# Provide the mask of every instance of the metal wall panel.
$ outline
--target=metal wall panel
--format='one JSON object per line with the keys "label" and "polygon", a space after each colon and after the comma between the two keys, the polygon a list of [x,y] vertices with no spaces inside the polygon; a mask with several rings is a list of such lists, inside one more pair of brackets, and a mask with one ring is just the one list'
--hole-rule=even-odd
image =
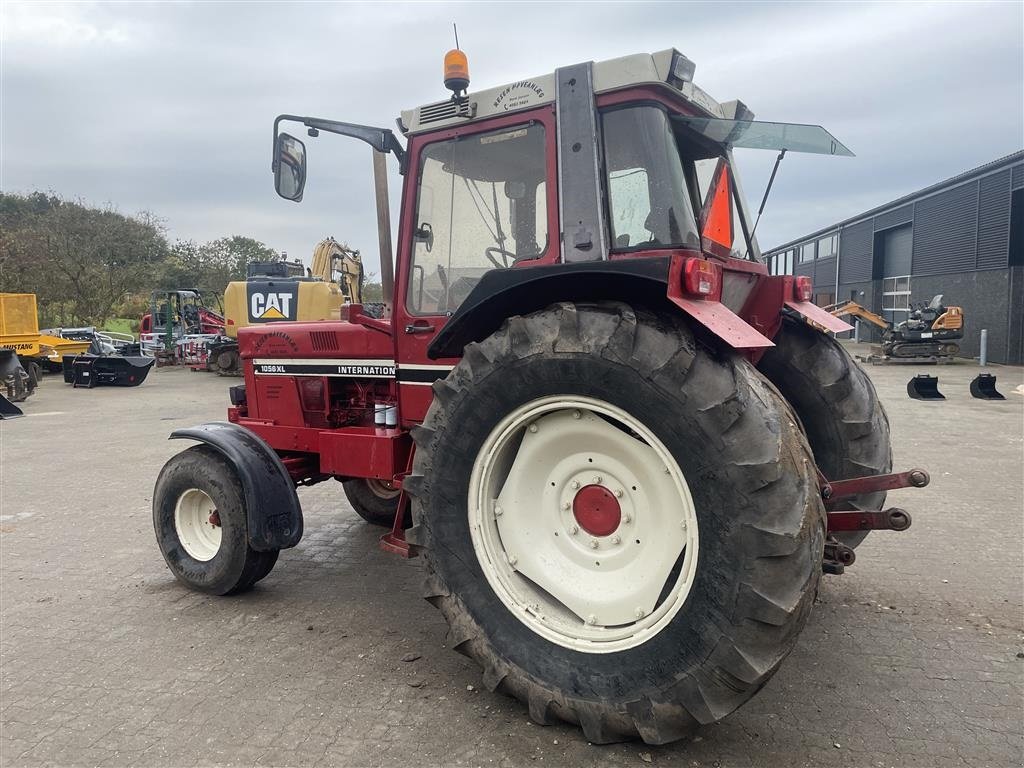
{"label": "metal wall panel", "polygon": [[1007,266],[1009,249],[1011,191],[1011,173],[1008,169],[1002,172],[980,179],[978,229],[977,269],[1003,268]]}
{"label": "metal wall panel", "polygon": [[836,261],[835,257],[825,259],[821,259],[815,262],[815,267],[813,284],[816,294],[820,289],[834,292],[836,284]]}
{"label": "metal wall panel", "polygon": [[976,262],[979,182],[975,181],[915,202],[913,257],[913,274],[935,274],[973,270]]}
{"label": "metal wall panel", "polygon": [[1012,189],[1016,190],[1017,189],[1024,188],[1024,164],[1019,164],[1012,167]]}
{"label": "metal wall panel", "polygon": [[843,229],[840,235],[840,283],[853,283],[871,280],[872,275],[873,231],[873,225],[871,219]]}
{"label": "metal wall panel", "polygon": [[875,231],[888,229],[899,225],[908,223],[913,220],[913,204],[909,204],[899,208],[880,214],[874,217],[874,227]]}

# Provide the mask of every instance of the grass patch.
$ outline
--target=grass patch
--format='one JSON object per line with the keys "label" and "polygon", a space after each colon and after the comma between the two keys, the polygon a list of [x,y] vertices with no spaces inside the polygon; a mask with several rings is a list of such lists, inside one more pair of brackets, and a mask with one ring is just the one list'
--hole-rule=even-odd
{"label": "grass patch", "polygon": [[134,318],[112,318],[105,323],[102,330],[128,334],[137,335],[139,320]]}

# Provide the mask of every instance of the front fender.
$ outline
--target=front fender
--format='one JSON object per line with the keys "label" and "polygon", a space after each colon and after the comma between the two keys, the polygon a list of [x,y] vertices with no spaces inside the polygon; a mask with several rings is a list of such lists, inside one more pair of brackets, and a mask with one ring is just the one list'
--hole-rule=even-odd
{"label": "front fender", "polygon": [[293,547],[300,541],[303,530],[303,519],[294,484],[277,454],[267,443],[250,431],[237,425],[225,422],[212,422],[172,432],[169,439],[191,439],[207,444],[221,453],[234,467],[242,484],[247,513],[249,546],[258,551],[271,551]]}

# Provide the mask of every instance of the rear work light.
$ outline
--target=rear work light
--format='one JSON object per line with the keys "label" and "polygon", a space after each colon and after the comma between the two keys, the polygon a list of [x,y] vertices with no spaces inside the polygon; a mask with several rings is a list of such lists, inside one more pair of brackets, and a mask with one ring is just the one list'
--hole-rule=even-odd
{"label": "rear work light", "polygon": [[811,277],[807,276],[796,276],[794,283],[794,297],[796,301],[805,302],[811,301],[813,289]]}
{"label": "rear work light", "polygon": [[714,297],[720,296],[722,280],[722,271],[720,266],[702,258],[691,258],[686,261],[684,271],[683,287],[686,293],[697,296]]}

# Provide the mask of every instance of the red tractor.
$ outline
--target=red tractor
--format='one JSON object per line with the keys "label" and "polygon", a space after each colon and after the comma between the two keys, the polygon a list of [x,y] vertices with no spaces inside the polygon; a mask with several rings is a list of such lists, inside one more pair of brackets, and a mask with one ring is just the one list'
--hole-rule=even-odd
{"label": "red tractor", "polygon": [[[298,544],[304,525],[296,488],[332,479],[341,481],[352,507],[367,521],[391,527],[380,543],[392,553],[424,556],[429,598],[450,623],[450,645],[480,663],[485,684],[525,701],[535,722],[577,722],[595,744],[635,737],[662,744],[729,715],[765,684],[791,650],[810,612],[822,572],[841,573],[870,529],[907,529],[907,512],[883,508],[886,490],[928,483],[923,470],[892,474],[889,424],[869,378],[829,334],[850,327],[813,304],[808,278],[767,274],[733,161],[734,146],[847,155],[849,151],[821,127],[758,122],[741,102],[718,103],[693,83],[694,64],[675,50],[561,68],[544,76],[470,94],[461,51],[446,58],[446,82],[454,97],[402,113],[398,132],[289,114],[275,120],[273,167],[278,194],[300,201],[306,177],[306,146],[278,128],[284,120],[359,139],[373,146],[386,314],[381,320],[350,304],[339,321],[273,323],[238,330],[245,383],[232,388],[228,420],[175,431],[170,437],[199,441],[164,466],[154,493],[154,522],[160,548],[173,575],[194,589],[220,595],[241,592],[272,572],[280,550]],[[396,259],[392,268],[385,160],[391,153],[404,177]]]}

